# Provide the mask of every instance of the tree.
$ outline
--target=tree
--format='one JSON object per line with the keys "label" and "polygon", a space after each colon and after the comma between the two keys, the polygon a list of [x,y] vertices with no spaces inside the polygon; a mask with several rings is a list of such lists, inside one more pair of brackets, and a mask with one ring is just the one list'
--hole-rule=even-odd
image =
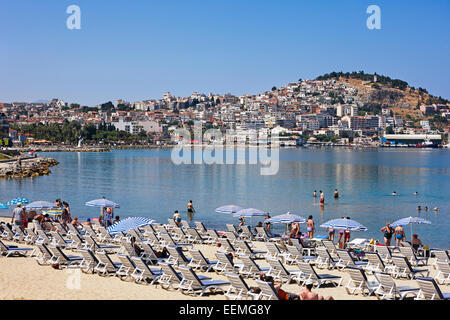
{"label": "tree", "polygon": [[392,126],[388,126],[387,128],[386,126],[386,134],[394,134],[394,130],[393,130]]}

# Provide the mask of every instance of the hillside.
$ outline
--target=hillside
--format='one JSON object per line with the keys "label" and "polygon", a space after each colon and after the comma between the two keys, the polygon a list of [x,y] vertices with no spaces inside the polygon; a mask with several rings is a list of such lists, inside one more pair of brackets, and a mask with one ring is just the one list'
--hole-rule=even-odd
{"label": "hillside", "polygon": [[434,96],[428,93],[426,89],[420,88],[416,88],[409,86],[407,82],[397,79],[392,79],[386,76],[377,75],[377,83],[374,82],[374,74],[366,74],[363,72],[341,73],[332,72],[332,73],[317,77],[317,80],[335,79],[340,83],[345,84],[358,89],[358,95],[361,101],[369,105],[378,105],[382,107],[391,109],[395,115],[400,115],[409,119],[414,120],[428,119],[433,117],[424,117],[419,109],[420,105],[443,104],[450,108],[450,101],[443,98]]}

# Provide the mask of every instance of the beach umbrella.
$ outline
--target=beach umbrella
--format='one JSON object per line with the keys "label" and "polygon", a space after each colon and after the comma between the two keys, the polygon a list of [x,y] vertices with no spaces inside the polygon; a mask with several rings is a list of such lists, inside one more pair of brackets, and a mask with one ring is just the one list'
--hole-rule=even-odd
{"label": "beach umbrella", "polygon": [[27,209],[34,209],[41,210],[50,209],[54,209],[58,207],[53,204],[53,203],[45,201],[35,201],[27,205],[26,206]]}
{"label": "beach umbrella", "polygon": [[304,218],[303,217],[292,214],[290,212],[286,212],[288,213],[284,214],[272,217],[272,218],[265,220],[265,222],[278,223],[285,223],[287,224],[295,222],[300,223],[304,223],[308,220]]}
{"label": "beach umbrella", "polygon": [[350,219],[333,219],[321,225],[320,226],[320,227],[325,228],[331,228],[344,229],[352,231],[367,231],[367,228],[358,222]]}
{"label": "beach umbrella", "polygon": [[219,213],[223,213],[230,214],[235,213],[243,209],[243,208],[240,207],[235,205],[226,205],[215,209],[215,212]]}
{"label": "beach umbrella", "polygon": [[56,217],[57,216],[61,216],[63,211],[63,209],[52,209],[48,210],[45,210],[41,212],[44,214],[48,214]]}
{"label": "beach umbrella", "polygon": [[9,209],[8,206],[4,205],[5,204],[0,203],[0,209]]}
{"label": "beach umbrella", "polygon": [[97,207],[101,207],[101,215],[103,218],[103,209],[106,208],[120,208],[120,205],[112,201],[108,200],[103,197],[104,198],[92,200],[85,203],[86,206]]}
{"label": "beach umbrella", "polygon": [[120,205],[112,201],[103,198],[100,199],[92,200],[85,203],[86,206],[97,207],[103,207],[116,208],[120,208]]}
{"label": "beach umbrella", "polygon": [[7,204],[8,206],[20,204],[27,204],[31,202],[29,199],[21,197],[20,197],[13,199],[7,202]]}
{"label": "beach umbrella", "polygon": [[147,225],[151,224],[155,221],[148,218],[142,217],[130,217],[118,222],[111,226],[107,228],[107,231],[111,234],[116,234],[120,232],[126,232],[130,230],[134,229]]}
{"label": "beach umbrella", "polygon": [[238,211],[234,213],[233,214],[234,217],[239,217],[241,216],[246,217],[263,216],[267,216],[267,212],[265,212],[261,210],[253,208],[246,208],[248,209],[243,209]]}
{"label": "beach umbrella", "polygon": [[410,224],[411,238],[412,240],[412,225],[415,224],[431,224],[431,222],[422,218],[418,217],[410,217],[400,219],[396,221],[391,224],[392,227],[403,226]]}
{"label": "beach umbrella", "polygon": [[265,222],[276,223],[285,223],[286,225],[286,235],[288,232],[288,226],[289,224],[294,222],[299,223],[304,223],[308,220],[304,218],[303,217],[292,214],[289,212],[285,213],[287,214],[282,214],[265,220]]}

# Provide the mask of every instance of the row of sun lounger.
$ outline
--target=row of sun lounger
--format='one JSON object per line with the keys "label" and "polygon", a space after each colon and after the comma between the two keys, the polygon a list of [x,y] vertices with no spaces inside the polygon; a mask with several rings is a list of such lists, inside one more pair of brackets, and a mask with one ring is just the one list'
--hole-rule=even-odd
{"label": "row of sun lounger", "polygon": [[[257,295],[244,288],[245,278],[257,279],[259,275],[263,273],[285,283],[294,281],[302,285],[311,280],[318,287],[328,282],[339,287],[343,281],[341,276],[317,273],[316,268],[337,269],[347,271],[351,278],[345,287],[349,295],[359,291],[363,294],[374,294],[380,298],[403,298],[410,295],[420,298],[446,298],[433,279],[428,278],[429,270],[413,268],[428,263],[428,258],[417,257],[411,248],[400,248],[401,255],[394,255],[385,247],[379,247],[378,252],[365,252],[365,262],[355,258],[349,250],[337,249],[331,241],[323,241],[323,246],[313,248],[305,247],[296,239],[291,239],[290,245],[267,236],[258,237],[249,231],[239,233],[229,225],[222,238],[216,230],[207,230],[202,223],[196,223],[196,229],[185,225],[180,228],[170,223],[166,225],[155,224],[151,226],[112,236],[105,229],[89,227],[81,230],[69,224],[67,230],[61,225],[52,227],[50,232],[38,227],[24,231],[2,228],[2,239],[38,245],[40,253],[36,254],[32,248],[19,248],[15,246],[6,246],[1,242],[1,252],[6,256],[31,254],[39,263],[81,268],[84,272],[93,272],[103,276],[114,274],[122,279],[133,279],[138,283],[160,284],[164,288],[174,288],[190,293],[200,290],[202,295],[206,290],[220,291],[223,286],[229,286],[225,294],[229,298],[277,298],[276,293],[270,285],[257,280],[261,292]],[[435,251],[436,260],[435,267],[440,270],[435,279],[441,284],[448,283],[450,275],[449,268],[448,251]],[[216,254],[217,261],[210,261],[198,250],[193,249],[193,243],[221,245]],[[393,278],[405,277],[417,280],[421,288],[397,287]],[[213,280],[209,277],[197,275],[198,271],[206,272],[213,271],[227,276],[228,281]],[[254,249],[251,242],[259,240],[264,241],[267,251]],[[143,254],[138,255],[130,242],[132,236],[140,246]],[[169,253],[168,258],[159,258],[155,250],[161,250],[164,247]],[[270,267],[260,267],[254,259],[266,259]],[[62,249],[77,251],[77,255],[66,255]],[[109,254],[116,254],[120,262],[113,262]],[[298,266],[295,270],[287,269],[285,265]],[[230,253],[241,261],[236,262],[230,257]],[[430,295],[430,289],[437,291]]]}

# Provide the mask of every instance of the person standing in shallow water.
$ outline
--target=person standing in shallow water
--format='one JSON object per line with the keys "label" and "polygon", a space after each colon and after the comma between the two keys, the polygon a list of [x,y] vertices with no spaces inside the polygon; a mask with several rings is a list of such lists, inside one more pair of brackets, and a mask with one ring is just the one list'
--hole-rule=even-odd
{"label": "person standing in shallow water", "polygon": [[319,191],[320,195],[320,204],[323,205],[324,205],[324,194],[321,190]]}
{"label": "person standing in shallow water", "polygon": [[337,189],[335,189],[334,194],[334,198],[337,199],[339,198],[339,194]]}
{"label": "person standing in shallow water", "polygon": [[313,195],[314,198],[317,198],[317,194],[316,190],[314,190]]}

